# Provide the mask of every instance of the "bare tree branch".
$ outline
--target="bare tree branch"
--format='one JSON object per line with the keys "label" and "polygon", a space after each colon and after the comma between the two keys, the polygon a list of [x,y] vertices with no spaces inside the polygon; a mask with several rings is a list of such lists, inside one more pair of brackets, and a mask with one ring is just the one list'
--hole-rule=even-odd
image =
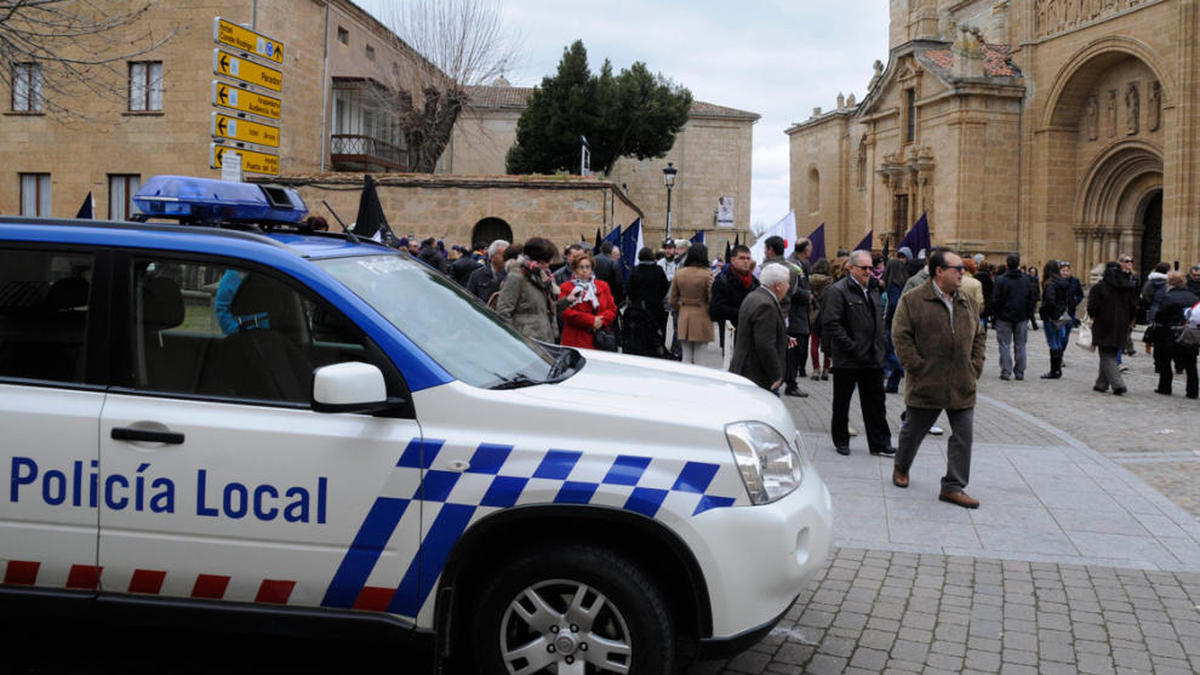
{"label": "bare tree branch", "polygon": [[397,4],[383,20],[399,38],[398,48],[413,55],[398,70],[389,85],[396,93],[394,99],[384,105],[391,108],[398,119],[408,147],[409,165],[413,171],[431,173],[449,141],[458,116],[468,104],[467,87],[491,82],[513,68],[520,51],[520,37],[505,28],[498,0],[407,0]]}
{"label": "bare tree branch", "polygon": [[0,82],[12,88],[15,65],[33,63],[39,74],[37,108],[61,119],[86,118],[88,109],[94,106],[80,104],[81,97],[91,96],[114,101],[124,101],[128,93],[125,63],[149,54],[173,37],[175,30],[156,36],[145,20],[155,1],[147,0],[130,8],[127,4],[102,0],[0,0]]}

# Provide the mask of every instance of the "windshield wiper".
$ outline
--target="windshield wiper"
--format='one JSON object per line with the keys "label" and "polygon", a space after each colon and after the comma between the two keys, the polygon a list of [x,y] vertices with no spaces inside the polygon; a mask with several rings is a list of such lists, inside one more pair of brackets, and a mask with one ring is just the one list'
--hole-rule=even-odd
{"label": "windshield wiper", "polygon": [[569,348],[563,348],[556,357],[554,362],[547,375],[547,381],[555,380],[567,367],[573,353]]}
{"label": "windshield wiper", "polygon": [[521,373],[516,373],[511,377],[507,377],[496,375],[499,382],[488,388],[494,390],[503,390],[520,388],[540,384],[543,382],[536,381]]}

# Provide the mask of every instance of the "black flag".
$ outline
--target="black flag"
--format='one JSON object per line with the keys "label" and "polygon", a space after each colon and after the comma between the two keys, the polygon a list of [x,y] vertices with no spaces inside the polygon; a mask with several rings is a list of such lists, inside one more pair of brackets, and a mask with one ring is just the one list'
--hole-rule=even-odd
{"label": "black flag", "polygon": [[732,247],[731,243],[727,239],[726,243],[724,257],[724,261],[727,265],[730,261],[731,257],[731,251]]}
{"label": "black flag", "polygon": [[372,176],[368,174],[364,176],[364,185],[357,216],[354,226],[354,235],[369,238],[379,241],[389,246],[396,247],[397,240],[388,224],[377,193],[376,184]]}
{"label": "black flag", "polygon": [[83,203],[79,209],[75,217],[81,219],[94,219],[94,201],[92,192],[89,192]]}
{"label": "black flag", "polygon": [[598,255],[600,251],[600,247],[602,242],[602,238],[600,228],[597,228],[596,231],[594,248],[593,249],[593,255]]}

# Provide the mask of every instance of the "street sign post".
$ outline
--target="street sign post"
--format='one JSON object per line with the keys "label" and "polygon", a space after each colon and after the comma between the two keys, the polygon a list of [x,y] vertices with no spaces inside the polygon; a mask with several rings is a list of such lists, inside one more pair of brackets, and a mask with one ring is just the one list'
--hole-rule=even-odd
{"label": "street sign post", "polygon": [[273,120],[279,120],[281,116],[282,101],[280,99],[242,89],[230,84],[215,80],[212,83],[212,101],[214,105],[230,109],[255,114]]}
{"label": "street sign post", "polygon": [[274,148],[279,148],[279,131],[277,127],[217,112],[213,112],[212,117],[212,126],[211,133],[214,137],[257,144]]}
{"label": "street sign post", "polygon": [[219,48],[214,49],[213,73],[277,92],[281,92],[283,75],[281,71],[261,65],[234,55]]}
{"label": "street sign post", "polygon": [[211,167],[215,169],[222,169],[225,155],[240,154],[243,172],[279,176],[279,156],[242,148],[238,148],[212,143],[210,147],[211,157]]}
{"label": "street sign post", "polygon": [[214,40],[218,43],[227,45],[235,49],[279,64],[283,63],[284,44],[217,16],[214,20]]}

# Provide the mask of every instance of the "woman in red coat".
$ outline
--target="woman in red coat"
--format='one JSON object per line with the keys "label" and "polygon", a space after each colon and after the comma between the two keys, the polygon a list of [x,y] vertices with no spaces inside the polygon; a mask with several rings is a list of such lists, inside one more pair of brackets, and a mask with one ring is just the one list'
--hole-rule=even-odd
{"label": "woman in red coat", "polygon": [[560,298],[574,301],[562,313],[563,326],[561,345],[594,349],[594,334],[596,330],[611,327],[617,314],[617,310],[610,288],[606,282],[596,279],[594,275],[594,260],[590,254],[584,253],[575,260],[572,266],[573,274],[572,278],[560,287]]}

